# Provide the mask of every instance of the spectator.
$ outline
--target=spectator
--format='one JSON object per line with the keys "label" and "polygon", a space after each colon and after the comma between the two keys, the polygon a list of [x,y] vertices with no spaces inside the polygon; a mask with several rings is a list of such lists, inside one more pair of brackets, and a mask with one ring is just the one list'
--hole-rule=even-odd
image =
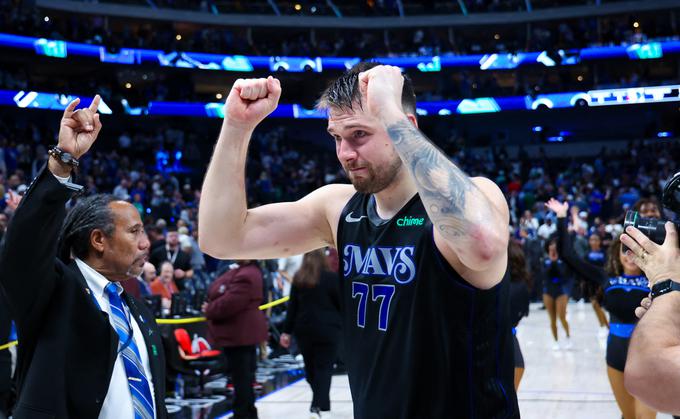
{"label": "spectator", "polygon": [[295,336],[303,356],[305,364],[306,379],[312,388],[313,394],[310,410],[312,417],[319,418],[322,413],[330,411],[330,400],[329,395],[334,361],[336,356],[342,321],[340,311],[340,295],[338,274],[329,270],[324,249],[318,249],[304,255],[302,264],[294,277],[286,319],[280,339],[280,345],[287,349],[291,343],[291,333]]}
{"label": "spectator", "polygon": [[290,293],[292,281],[294,276],[300,268],[303,260],[303,254],[298,255],[294,255],[284,258],[280,258],[278,264],[277,288],[281,290],[281,296],[288,296]]}
{"label": "spectator", "polygon": [[538,229],[537,234],[539,238],[543,240],[547,240],[556,232],[557,228],[553,221],[552,217],[546,217],[545,222]]}
{"label": "spectator", "polygon": [[208,291],[207,301],[201,307],[207,318],[209,338],[215,346],[222,347],[226,356],[235,393],[233,405],[234,419],[246,419],[257,418],[257,412],[252,384],[255,380],[256,358],[256,346],[267,339],[267,322],[263,312],[258,309],[263,299],[263,274],[254,261],[241,261],[236,268],[228,271],[214,281]]}
{"label": "spectator", "polygon": [[160,275],[150,283],[151,294],[161,296],[162,308],[170,310],[172,295],[179,292],[178,288],[173,279],[174,269],[172,263],[169,261],[163,261],[161,264]]}
{"label": "spectator", "polygon": [[141,297],[152,295],[151,283],[156,279],[157,273],[155,268],[153,264],[146,262],[144,265],[142,274],[136,278],[139,283],[140,293]]}
{"label": "spectator", "polygon": [[156,248],[151,254],[150,262],[159,269],[163,261],[169,261],[174,268],[174,279],[178,289],[182,290],[186,287],[186,282],[193,277],[193,270],[191,264],[191,257],[180,249],[179,234],[175,226],[169,227],[165,237],[165,246]]}

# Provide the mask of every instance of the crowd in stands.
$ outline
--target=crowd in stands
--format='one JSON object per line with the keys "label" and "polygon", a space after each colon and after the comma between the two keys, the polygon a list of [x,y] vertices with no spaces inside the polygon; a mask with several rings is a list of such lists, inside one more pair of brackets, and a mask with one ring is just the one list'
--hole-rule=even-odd
{"label": "crowd in stands", "polygon": [[[513,226],[517,237],[541,235],[541,225],[549,223],[543,203],[551,197],[571,202],[585,212],[587,222],[592,226],[620,224],[623,214],[641,197],[660,197],[664,181],[677,171],[676,162],[680,160],[680,146],[672,142],[630,143],[626,152],[613,153],[604,149],[592,158],[550,158],[545,155],[532,158],[520,148],[518,156],[510,156],[504,148],[474,149],[484,151],[469,151],[461,138],[455,136],[438,144],[470,174],[487,176],[499,184],[505,193],[511,208]],[[159,226],[161,236],[169,226],[185,227],[180,235],[195,238],[197,209],[200,198],[200,180],[206,157],[196,143],[209,141],[174,127],[159,127],[150,133],[125,131],[118,135],[117,144],[97,147],[83,159],[78,180],[86,186],[88,193],[107,192],[133,203],[139,210],[147,226]],[[294,130],[284,125],[265,131],[259,131],[253,139],[246,178],[250,206],[256,206],[272,202],[296,200],[324,184],[347,181],[330,148],[314,147],[296,140]],[[46,150],[55,137],[56,132],[37,123],[24,125],[3,121],[0,125],[0,193],[11,191],[21,194],[46,160]],[[184,150],[184,160],[178,163],[172,161],[176,150]],[[163,151],[169,156],[170,162],[158,161],[159,151]],[[7,205],[0,201],[0,209]]]}

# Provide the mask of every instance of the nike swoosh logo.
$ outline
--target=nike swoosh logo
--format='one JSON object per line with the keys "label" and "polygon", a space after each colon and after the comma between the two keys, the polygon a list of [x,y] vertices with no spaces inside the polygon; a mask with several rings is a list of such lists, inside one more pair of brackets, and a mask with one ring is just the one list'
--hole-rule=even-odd
{"label": "nike swoosh logo", "polygon": [[348,223],[352,223],[361,221],[363,218],[367,218],[367,216],[365,215],[355,218],[352,216],[353,212],[351,212],[346,216],[345,221]]}

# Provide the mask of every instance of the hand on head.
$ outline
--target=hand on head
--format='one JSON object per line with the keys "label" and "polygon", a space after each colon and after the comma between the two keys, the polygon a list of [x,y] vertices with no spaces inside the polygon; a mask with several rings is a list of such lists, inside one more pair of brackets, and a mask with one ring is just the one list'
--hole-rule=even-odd
{"label": "hand on head", "polygon": [[404,78],[399,67],[385,65],[381,65],[372,68],[359,74],[358,79],[359,88],[361,95],[362,104],[365,104],[368,113],[379,119],[383,119],[389,115],[403,114],[402,103],[402,93],[404,82]]}

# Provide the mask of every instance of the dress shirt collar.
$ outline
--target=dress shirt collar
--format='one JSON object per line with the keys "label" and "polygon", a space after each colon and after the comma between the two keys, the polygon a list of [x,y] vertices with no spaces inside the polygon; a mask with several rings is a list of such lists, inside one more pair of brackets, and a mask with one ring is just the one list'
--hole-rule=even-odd
{"label": "dress shirt collar", "polygon": [[[88,286],[95,296],[102,298],[109,298],[106,294],[105,287],[112,282],[107,279],[100,273],[78,258],[74,259],[86,281]],[[113,282],[116,286],[119,295],[122,293],[123,289],[119,282]]]}

